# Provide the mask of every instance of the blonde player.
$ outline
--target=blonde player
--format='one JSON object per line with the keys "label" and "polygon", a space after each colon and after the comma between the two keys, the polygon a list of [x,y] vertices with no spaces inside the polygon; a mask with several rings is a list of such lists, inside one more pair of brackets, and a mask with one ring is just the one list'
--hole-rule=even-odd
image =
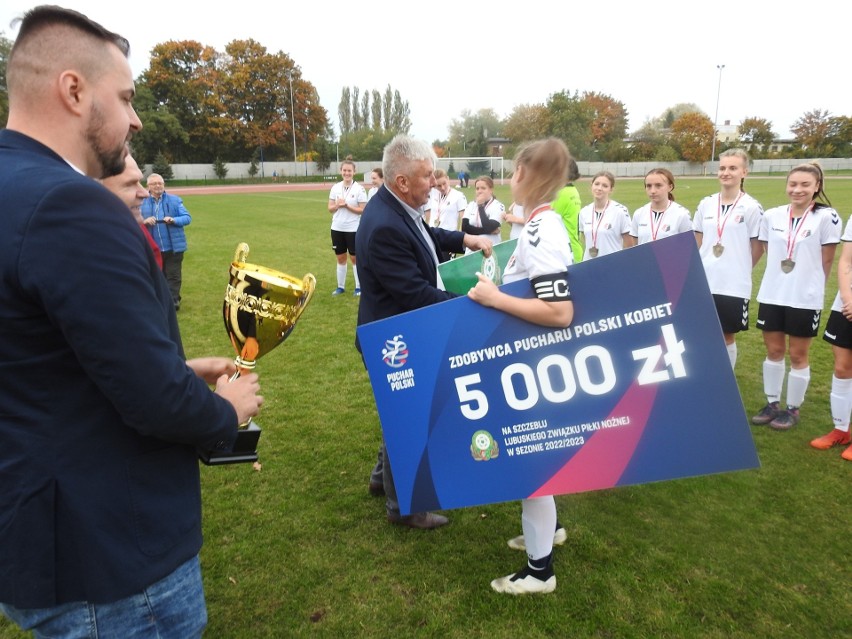
{"label": "blonde player", "polygon": [[702,261],[719,318],[732,368],[735,367],[737,356],[735,334],[748,329],[748,316],[752,287],[752,270],[764,251],[758,236],[763,209],[759,202],[744,192],[744,182],[748,171],[749,157],[743,149],[731,149],[720,154],[718,176],[721,187],[719,192],[701,199],[694,216],[693,225]]}
{"label": "blonde player", "polygon": [[337,262],[336,277],[338,286],[331,294],[336,296],[344,293],[347,271],[346,254],[349,253],[355,285],[354,296],[360,296],[360,283],[357,275],[355,237],[360,221],[361,214],[367,201],[367,194],[363,187],[354,179],[356,164],[348,158],[341,163],[340,172],[343,179],[332,187],[329,197],[328,210],[332,214],[331,233],[332,247],[335,253]]}
{"label": "blonde player", "polygon": [[[759,303],[757,327],[762,330],[767,353],[763,366],[763,377],[766,405],[752,419],[753,424],[769,426],[777,430],[788,430],[799,422],[799,413],[810,379],[809,348],[817,332],[824,301],[825,285],[841,235],[841,220],[825,196],[823,172],[817,164],[803,164],[792,168],[787,177],[786,188],[789,204],[767,210],[762,219],[759,238],[766,248],[766,266],[757,297]],[[780,408],[780,397],[786,370],[785,357],[789,353],[791,367],[787,379],[787,409]]]}
{"label": "blonde player", "polygon": [[692,230],[691,214],[686,208],[676,203],[673,191],[675,187],[674,177],[668,169],[662,168],[655,168],[647,173],[644,180],[645,191],[649,199],[649,203],[635,211],[633,216],[630,234],[632,240],[631,244],[641,244],[688,231]]}
{"label": "blonde player", "polygon": [[852,439],[850,437],[850,413],[852,413],[852,218],[849,219],[841,239],[843,243],[837,273],[838,289],[823,336],[824,340],[832,344],[834,359],[834,370],[830,395],[830,406],[834,427],[832,431],[811,441],[811,447],[822,450],[827,450],[835,446],[849,446],[841,453],[841,457],[848,461],[852,461]]}
{"label": "blonde player", "polygon": [[[480,274],[478,282],[467,295],[480,304],[500,310],[530,322],[551,327],[567,327],[573,319],[573,304],[568,286],[568,267],[572,262],[569,237],[560,216],[551,209],[550,203],[562,185],[570,156],[564,142],[555,138],[547,138],[522,147],[517,154],[511,184],[514,201],[523,206],[527,214],[527,222],[503,274],[503,283],[527,278],[537,293],[535,298],[520,298],[503,293],[487,278]],[[550,496],[522,500],[523,541],[528,557],[527,565],[516,573],[492,581],[491,586],[495,591],[512,594],[549,593],[556,588],[556,579],[552,564],[554,531],[559,531],[554,498]]]}
{"label": "blonde player", "polygon": [[619,251],[630,244],[631,217],[628,210],[624,205],[610,199],[615,183],[615,176],[606,170],[593,175],[591,186],[593,202],[581,209],[579,216],[579,228],[583,234],[585,246],[583,261]]}

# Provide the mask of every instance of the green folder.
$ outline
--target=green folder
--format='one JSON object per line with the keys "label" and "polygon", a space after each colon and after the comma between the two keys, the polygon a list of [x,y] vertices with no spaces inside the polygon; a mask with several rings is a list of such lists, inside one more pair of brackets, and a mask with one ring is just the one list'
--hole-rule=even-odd
{"label": "green folder", "polygon": [[[446,290],[464,296],[478,281],[476,272],[485,272],[483,265],[483,256],[481,251],[472,253],[455,258],[439,265],[438,269]],[[517,244],[517,239],[498,243],[493,248],[493,254],[497,261],[498,271],[493,278],[498,285],[502,283],[502,274]]]}

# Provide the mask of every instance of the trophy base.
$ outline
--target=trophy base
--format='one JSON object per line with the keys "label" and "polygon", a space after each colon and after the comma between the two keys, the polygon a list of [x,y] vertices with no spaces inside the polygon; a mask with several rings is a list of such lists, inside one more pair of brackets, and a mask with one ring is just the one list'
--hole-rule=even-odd
{"label": "trophy base", "polygon": [[250,463],[258,460],[256,449],[262,429],[251,420],[247,427],[239,429],[237,438],[232,449],[228,451],[199,451],[199,457],[205,465],[214,466],[239,463]]}

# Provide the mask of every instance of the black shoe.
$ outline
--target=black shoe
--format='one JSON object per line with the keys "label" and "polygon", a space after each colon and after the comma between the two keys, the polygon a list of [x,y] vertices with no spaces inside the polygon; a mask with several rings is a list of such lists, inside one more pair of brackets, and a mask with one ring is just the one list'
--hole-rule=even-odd
{"label": "black shoe", "polygon": [[388,513],[387,519],[390,523],[417,529],[434,529],[440,527],[449,523],[449,520],[444,516],[429,512],[417,513],[406,516]]}

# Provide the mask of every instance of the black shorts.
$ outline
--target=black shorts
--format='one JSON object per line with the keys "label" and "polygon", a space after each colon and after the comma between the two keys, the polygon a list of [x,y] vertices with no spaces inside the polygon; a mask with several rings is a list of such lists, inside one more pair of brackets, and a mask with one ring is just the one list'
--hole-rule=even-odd
{"label": "black shorts", "polygon": [[758,329],[770,332],[782,332],[791,336],[806,338],[811,338],[816,336],[818,332],[821,310],[799,309],[790,307],[759,303],[758,317],[756,325]]}
{"label": "black shorts", "polygon": [[832,345],[852,350],[852,323],[843,316],[841,312],[831,310],[823,335],[823,339]]}
{"label": "black shorts", "polygon": [[728,334],[732,334],[748,330],[749,299],[741,298],[730,296],[713,294],[713,298],[723,333]]}
{"label": "black shorts", "polygon": [[356,256],[356,248],[355,244],[356,232],[350,232],[338,231],[331,229],[331,237],[332,247],[336,255],[342,255],[348,252],[352,256]]}

